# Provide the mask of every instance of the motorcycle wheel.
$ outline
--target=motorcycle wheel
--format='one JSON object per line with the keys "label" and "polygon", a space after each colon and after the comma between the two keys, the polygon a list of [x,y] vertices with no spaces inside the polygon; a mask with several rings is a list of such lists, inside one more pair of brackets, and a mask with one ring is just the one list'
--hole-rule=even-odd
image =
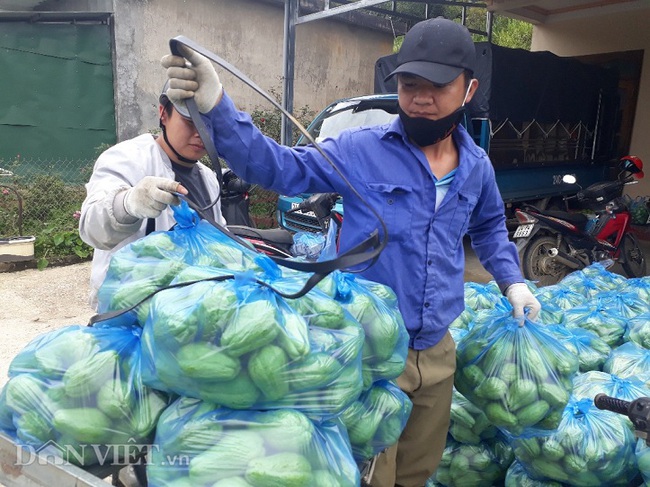
{"label": "motorcycle wheel", "polygon": [[[549,249],[556,247],[556,238],[546,235],[540,235],[532,238],[524,250],[521,265],[523,274],[525,278],[534,282],[538,287],[556,284],[563,278],[573,270],[548,256]],[[567,246],[563,241],[558,249],[562,251],[569,252]]]}
{"label": "motorcycle wheel", "polygon": [[624,235],[621,245],[621,253],[619,259],[624,271],[629,278],[637,278],[645,276],[646,268],[646,262],[644,254],[637,241],[636,237],[629,233]]}

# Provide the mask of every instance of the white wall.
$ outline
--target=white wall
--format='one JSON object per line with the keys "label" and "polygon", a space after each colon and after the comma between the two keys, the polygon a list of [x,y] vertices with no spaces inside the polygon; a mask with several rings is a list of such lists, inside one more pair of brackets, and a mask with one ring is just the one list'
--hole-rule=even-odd
{"label": "white wall", "polygon": [[[232,64],[265,90],[275,89],[279,95],[282,91],[284,11],[282,7],[251,0],[195,0],[189,1],[167,0],[115,0],[116,93],[118,118],[118,139],[123,140],[157,126],[157,98],[165,77],[158,60],[169,51],[168,40],[178,35],[184,35]],[[307,106],[316,111],[338,98],[372,92],[374,85],[374,64],[377,58],[392,52],[392,35],[330,20],[320,20],[296,26],[294,109]],[[268,107],[264,99],[231,75],[219,69],[224,87],[239,107],[248,110],[258,106]]]}
{"label": "white wall", "polygon": [[627,191],[631,196],[650,195],[650,27],[650,8],[637,11],[544,25],[535,26],[533,33],[532,51],[547,50],[561,56],[571,56],[637,50],[645,50],[644,55],[634,125],[631,142],[630,152],[642,158],[648,170],[645,172],[648,176],[637,185],[629,186]]}

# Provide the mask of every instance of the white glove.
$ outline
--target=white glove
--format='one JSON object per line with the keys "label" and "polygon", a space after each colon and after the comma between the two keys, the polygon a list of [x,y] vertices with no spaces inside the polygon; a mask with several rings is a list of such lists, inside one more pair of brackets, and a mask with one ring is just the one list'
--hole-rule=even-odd
{"label": "white glove", "polygon": [[201,113],[209,113],[221,98],[223,88],[218,76],[212,64],[207,58],[186,46],[180,45],[179,49],[184,57],[169,55],[164,56],[161,60],[162,66],[166,68],[170,84],[166,94],[173,104],[184,104],[185,99],[194,97],[198,108]]}
{"label": "white glove", "polygon": [[126,191],[123,201],[124,209],[130,216],[140,219],[151,218],[155,218],[169,205],[176,205],[180,204],[180,199],[171,193],[174,192],[186,193],[185,188],[177,182],[170,179],[151,176],[147,176],[137,183],[137,185]]}
{"label": "white glove", "polygon": [[516,318],[522,318],[521,325],[523,325],[524,309],[528,310],[527,318],[532,321],[536,319],[538,314],[541,309],[541,305],[525,283],[516,283],[509,286],[506,290],[506,296],[513,308],[513,316]]}

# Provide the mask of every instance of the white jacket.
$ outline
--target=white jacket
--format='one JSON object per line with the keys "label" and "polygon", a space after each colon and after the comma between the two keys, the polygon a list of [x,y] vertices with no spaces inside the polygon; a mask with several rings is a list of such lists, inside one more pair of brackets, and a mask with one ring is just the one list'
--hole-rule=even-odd
{"label": "white jacket", "polygon": [[[146,176],[152,176],[176,179],[170,160],[151,134],[144,134],[135,138],[119,143],[102,153],[95,163],[92,175],[86,186],[87,195],[82,205],[79,227],[80,236],[84,242],[95,248],[91,272],[90,293],[90,303],[93,308],[97,308],[97,292],[105,277],[112,254],[124,246],[144,236],[146,232],[147,220],[140,220],[132,224],[123,224],[118,222],[113,213],[113,201],[116,194],[135,185]],[[197,163],[208,192],[208,200],[212,202],[219,196],[219,184],[213,171],[201,163]],[[169,230],[175,223],[171,209],[167,207],[155,220],[155,230]],[[213,218],[219,223],[225,225],[225,220],[221,214],[220,203],[211,208]]]}

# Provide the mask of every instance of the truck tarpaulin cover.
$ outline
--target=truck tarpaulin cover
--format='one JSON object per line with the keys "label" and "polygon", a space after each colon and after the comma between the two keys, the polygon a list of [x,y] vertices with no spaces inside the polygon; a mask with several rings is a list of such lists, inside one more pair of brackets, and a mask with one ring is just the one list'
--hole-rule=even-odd
{"label": "truck tarpaulin cover", "polygon": [[[477,67],[475,76],[479,81],[479,88],[469,106],[472,117],[502,121],[508,119],[512,122],[524,122],[534,120],[540,123],[552,123],[558,120],[566,122],[581,122],[593,127],[597,114],[600,94],[602,90],[603,110],[616,104],[617,84],[616,76],[607,69],[583,63],[573,58],[563,58],[546,51],[534,52],[497,46],[486,42],[475,43],[477,54]],[[375,93],[396,92],[396,78],[384,82],[384,78],[397,66],[397,54],[392,54],[378,59],[375,65]]]}

